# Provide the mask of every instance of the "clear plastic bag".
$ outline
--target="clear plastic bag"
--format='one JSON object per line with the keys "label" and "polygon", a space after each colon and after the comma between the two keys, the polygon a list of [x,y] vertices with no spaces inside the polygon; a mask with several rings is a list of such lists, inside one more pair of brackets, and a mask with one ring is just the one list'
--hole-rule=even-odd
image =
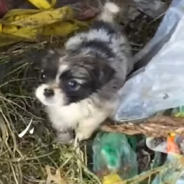
{"label": "clear plastic bag", "polygon": [[125,134],[113,133],[107,133],[101,132],[99,133],[98,133],[94,140],[93,145],[93,171],[98,175],[104,175],[101,173],[107,174],[114,173],[118,173],[119,176],[123,179],[129,179],[137,175],[138,173],[138,166],[137,157],[135,151],[128,142],[131,140],[136,143],[136,138],[132,136],[133,137],[127,139],[127,137]]}
{"label": "clear plastic bag", "polygon": [[138,53],[135,57],[135,62],[144,61],[148,64],[143,68],[138,73],[134,75],[128,80],[120,91],[121,99],[120,104],[113,118],[114,120],[119,122],[133,120],[143,119],[155,114],[160,111],[184,105],[184,37],[184,0],[173,0],[171,5],[161,23],[155,35],[151,41],[147,44],[143,50]]}
{"label": "clear plastic bag", "polygon": [[151,183],[152,184],[164,184],[168,183],[179,184],[183,184],[184,182],[184,171],[182,165],[178,164],[181,163],[181,155],[182,155],[184,150],[183,149],[184,137],[179,135],[176,135],[174,138],[173,136],[168,139],[161,141],[163,142],[158,143],[158,141],[156,141],[154,137],[147,137],[146,140],[146,144],[149,149],[155,152],[159,152],[166,153],[167,155],[166,160],[164,164],[165,165],[165,169],[160,170],[160,173],[156,175],[154,179]]}
{"label": "clear plastic bag", "polygon": [[153,18],[156,18],[166,11],[167,8],[166,3],[165,3],[160,0],[134,0],[135,4],[136,4],[138,9],[143,12],[149,16]]}

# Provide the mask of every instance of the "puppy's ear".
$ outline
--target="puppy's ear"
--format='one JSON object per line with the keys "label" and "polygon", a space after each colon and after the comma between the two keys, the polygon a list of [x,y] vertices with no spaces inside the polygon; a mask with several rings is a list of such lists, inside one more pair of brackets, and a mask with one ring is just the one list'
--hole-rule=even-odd
{"label": "puppy's ear", "polygon": [[54,50],[53,49],[49,49],[47,50],[46,50],[41,53],[40,54],[41,58],[40,59],[40,64],[41,68],[44,68],[49,65],[50,62],[54,60],[54,59],[59,57],[58,53]]}
{"label": "puppy's ear", "polygon": [[110,81],[114,75],[115,74],[115,70],[108,64],[108,61],[102,60],[101,60],[98,62],[99,66],[99,80],[101,85],[102,85]]}
{"label": "puppy's ear", "polygon": [[33,51],[33,50],[29,52],[28,56],[28,60],[32,63],[34,67],[39,69],[43,67],[44,63],[49,61],[49,58],[53,57],[56,52],[54,50],[50,49],[43,49],[41,50]]}
{"label": "puppy's ear", "polygon": [[61,49],[42,49],[44,50],[40,50],[33,53],[30,56],[29,60],[31,60],[31,63],[32,61],[34,67],[40,69],[42,69],[46,67],[44,66],[48,66],[49,62],[58,61],[61,56],[62,58],[63,52]]}

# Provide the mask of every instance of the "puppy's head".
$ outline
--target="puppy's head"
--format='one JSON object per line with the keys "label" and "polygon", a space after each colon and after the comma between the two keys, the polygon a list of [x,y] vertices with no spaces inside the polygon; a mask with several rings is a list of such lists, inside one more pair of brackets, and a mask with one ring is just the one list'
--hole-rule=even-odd
{"label": "puppy's head", "polygon": [[54,50],[50,50],[45,53],[42,58],[41,65],[41,76],[42,82],[36,90],[36,96],[44,105],[49,106],[63,106],[68,105],[72,103],[76,103],[80,101],[90,97],[94,93],[98,92],[98,90],[106,84],[111,79],[115,72],[108,64],[104,59],[96,57],[90,56],[86,56],[78,54],[73,54],[69,53],[64,55],[64,56],[60,53]]}

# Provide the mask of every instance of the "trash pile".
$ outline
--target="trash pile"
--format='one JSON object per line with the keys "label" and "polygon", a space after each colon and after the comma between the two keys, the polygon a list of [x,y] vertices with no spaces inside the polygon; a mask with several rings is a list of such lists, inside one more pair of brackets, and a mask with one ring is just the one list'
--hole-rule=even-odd
{"label": "trash pile", "polygon": [[139,70],[135,71],[129,78],[129,79],[120,91],[123,98],[117,111],[114,116],[114,120],[118,122],[123,121],[129,120],[130,121],[134,120],[138,120],[150,117],[161,111],[164,111],[168,109],[175,108],[183,106],[184,103],[182,99],[183,93],[183,88],[182,84],[183,74],[182,68],[184,64],[182,61],[183,55],[182,40],[183,42],[183,32],[182,32],[184,24],[183,25],[184,14],[183,9],[184,1],[180,1],[174,0],[171,4],[164,17],[155,35],[151,40],[141,51],[136,54],[134,58],[135,62],[139,65]]}
{"label": "trash pile", "polygon": [[[134,59],[136,63],[135,72],[130,75],[125,85],[120,91],[122,97],[119,107],[112,118],[116,123],[114,126],[117,130],[104,131],[103,127],[95,136],[90,145],[92,152],[87,153],[92,161],[92,171],[100,180],[104,184],[129,184],[133,183],[156,184],[165,184],[167,183],[184,184],[184,138],[182,125],[177,124],[177,131],[172,131],[174,126],[174,120],[180,119],[181,123],[184,116],[184,105],[183,98],[184,94],[183,79],[184,78],[183,71],[184,66],[183,43],[184,35],[183,31],[184,23],[184,0],[173,0],[168,9],[166,2],[158,0],[133,0],[129,1],[123,0],[121,2],[126,14],[126,20],[122,19],[124,26],[143,13],[155,20],[161,16],[165,16],[164,17],[155,35],[146,46],[135,55]],[[94,2],[71,0],[67,1],[45,0],[27,0],[11,1],[0,0],[0,47],[8,46],[18,43],[22,41],[26,43],[39,42],[45,40],[49,40],[53,37],[65,38],[76,32],[87,28],[92,20],[97,14],[99,10]],[[69,153],[66,153],[63,157],[64,162],[57,164],[50,159],[48,163],[54,163],[54,166],[66,165],[67,171],[72,165],[65,164],[73,157],[73,153],[70,149],[62,147],[60,151],[63,155],[64,150],[68,149]],[[54,180],[58,184],[68,183],[61,178],[59,169],[54,176],[47,165],[47,184]],[[158,124],[150,123],[150,127],[142,122],[145,119],[150,119],[150,117],[155,117]],[[167,121],[159,120],[159,116],[163,117],[166,114],[175,118],[167,125]],[[123,128],[118,133],[118,128],[126,125],[126,129],[134,130],[130,135]],[[141,128],[147,132],[153,131],[154,135],[158,134],[158,136],[144,135],[144,131],[140,131]],[[73,172],[68,171],[66,175],[74,176]],[[38,142],[46,149],[48,146],[34,139]],[[164,131],[160,134],[157,132],[160,128]],[[133,128],[137,125],[140,128],[136,130]],[[78,171],[81,178],[83,173]],[[25,137],[22,142],[27,142]],[[42,164],[40,161],[36,165]],[[34,182],[38,182],[39,178]],[[90,170],[90,176],[92,175]]]}
{"label": "trash pile", "polygon": [[[155,35],[147,45],[139,52],[135,55],[134,59],[139,69],[132,74],[120,91],[122,98],[120,105],[113,118],[115,119],[117,129],[122,125],[128,128],[127,122],[132,122],[128,125],[133,128],[134,124],[139,124],[143,119],[147,119],[154,116],[162,115],[169,111],[169,116],[179,118],[183,118],[183,107],[184,103],[182,99],[184,95],[184,89],[182,85],[182,81],[184,77],[183,72],[184,65],[183,44],[184,10],[183,12],[184,1],[173,0],[162,21]],[[184,183],[184,167],[183,163],[184,159],[184,136],[169,131],[167,137],[142,137],[141,141],[145,143],[145,146],[154,152],[154,158],[150,158],[150,160],[146,163],[150,166],[145,169],[138,169],[140,160],[137,157],[138,153],[139,141],[135,142],[137,140],[136,135],[127,137],[125,134],[114,133],[115,131],[97,135],[93,145],[94,157],[93,156],[94,166],[94,170],[101,178],[104,183],[114,184],[117,183],[130,183],[131,180],[137,183],[141,183],[140,178],[143,178],[145,183],[158,184],[172,183],[179,184]],[[167,128],[167,124],[162,124],[164,121],[160,121],[160,128]],[[144,177],[151,171],[153,171],[152,175],[145,179]],[[180,124],[181,132],[183,133],[182,124]],[[134,143],[133,146],[130,142],[131,138]],[[143,122],[141,126],[147,126]],[[158,133],[155,127],[155,134]],[[160,171],[155,169],[160,167]],[[145,149],[141,150],[146,153]],[[163,160],[163,152],[165,156]],[[135,177],[139,174],[139,178]]]}
{"label": "trash pile", "polygon": [[[136,136],[128,136],[124,134],[112,133],[99,133],[95,139],[93,143],[93,162],[94,166],[93,171],[98,175],[101,180],[103,184],[129,183],[133,182],[137,183],[141,183],[143,181],[146,183],[157,184],[174,183],[179,184],[184,182],[184,168],[183,164],[184,158],[182,155],[184,154],[184,137],[173,134],[168,135],[168,138],[164,139],[162,138],[146,137],[148,138],[142,137],[141,141],[145,141],[147,147],[154,152],[154,156],[146,160],[147,163],[143,163],[147,167],[140,168],[141,161],[139,160],[137,155],[140,150],[140,142]],[[143,149],[141,149],[143,155],[141,155],[141,160],[144,159],[145,155],[149,156],[150,153]],[[151,174],[155,174],[154,177],[149,175],[149,171],[156,171]],[[164,153],[166,157],[164,160],[162,153]],[[139,178],[135,177],[139,174]],[[155,170],[160,167],[160,170]],[[150,176],[152,179],[146,177]]]}

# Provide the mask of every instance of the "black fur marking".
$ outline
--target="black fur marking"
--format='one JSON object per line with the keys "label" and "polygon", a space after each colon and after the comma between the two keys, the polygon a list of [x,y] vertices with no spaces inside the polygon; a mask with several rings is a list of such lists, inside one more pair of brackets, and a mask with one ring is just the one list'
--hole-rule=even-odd
{"label": "black fur marking", "polygon": [[97,55],[99,51],[103,53],[108,57],[111,58],[115,57],[114,53],[111,51],[113,50],[108,47],[108,42],[104,42],[100,40],[94,39],[96,40],[93,40],[85,42],[82,43],[81,48],[91,48],[93,52],[94,50]]}
{"label": "black fur marking", "polygon": [[101,21],[94,21],[91,27],[91,29],[97,29],[95,30],[103,29],[109,34],[116,34],[117,32],[117,31],[116,27],[111,24],[107,22]]}
{"label": "black fur marking", "polygon": [[[98,86],[96,81],[98,81],[97,77],[98,75],[95,76],[91,70],[92,73],[88,73],[85,69],[85,66],[84,68],[80,67],[80,73],[78,67],[71,67],[73,68],[63,73],[60,78],[61,80],[60,84],[61,88],[67,96],[68,100],[68,104],[82,100],[86,98],[98,89],[99,86]],[[70,90],[68,87],[68,81],[72,79],[81,80],[82,82],[78,85],[80,85],[79,89],[75,91]]]}
{"label": "black fur marking", "polygon": [[44,82],[48,82],[54,80],[55,80],[57,72],[58,72],[58,64],[60,56],[55,52],[56,53],[51,54],[47,52],[44,54],[45,53],[40,53],[42,54],[40,60],[40,68],[43,72],[42,71],[42,75],[45,75],[45,78],[41,81]]}
{"label": "black fur marking", "polygon": [[[64,72],[60,77],[60,86],[61,88],[67,96],[68,100],[68,104],[80,101],[88,97],[99,89],[111,79],[112,75],[114,75],[114,70],[109,67],[109,66],[105,64],[105,65],[96,64],[96,62],[86,63],[83,65],[77,63],[77,61],[75,62],[78,64],[73,64],[71,68],[67,71]],[[69,87],[68,89],[68,82],[72,79],[81,81],[79,83],[80,87],[76,90],[72,91]]]}

